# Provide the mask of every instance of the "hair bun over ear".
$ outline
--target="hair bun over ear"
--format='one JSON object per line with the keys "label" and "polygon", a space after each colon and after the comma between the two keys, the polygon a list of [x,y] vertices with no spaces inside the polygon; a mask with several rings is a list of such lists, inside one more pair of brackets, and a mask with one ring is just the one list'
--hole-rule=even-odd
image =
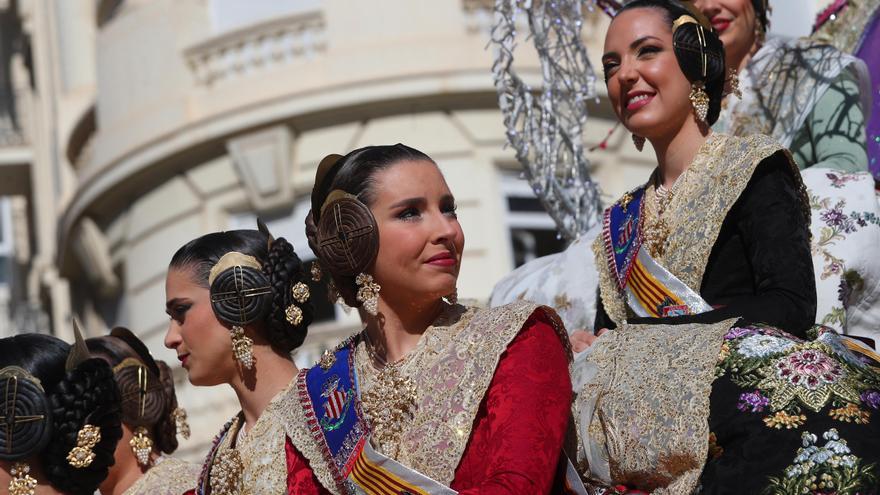
{"label": "hair bun over ear", "polygon": [[0,370],[0,418],[0,459],[7,461],[25,459],[41,451],[47,444],[51,436],[52,420],[50,404],[39,381],[24,370],[16,366],[10,366]]}
{"label": "hair bun over ear", "polygon": [[345,276],[355,276],[368,268],[377,255],[379,247],[379,238],[377,225],[369,207],[354,197],[337,190],[328,195],[317,228],[316,241],[318,252],[316,253],[322,264],[334,274]]}
{"label": "hair bun over ear", "polygon": [[210,294],[212,307],[217,318],[225,324],[232,326],[244,326],[264,318],[269,312],[272,302],[272,292],[268,279],[261,269],[248,266],[234,265],[217,274],[210,286]]}

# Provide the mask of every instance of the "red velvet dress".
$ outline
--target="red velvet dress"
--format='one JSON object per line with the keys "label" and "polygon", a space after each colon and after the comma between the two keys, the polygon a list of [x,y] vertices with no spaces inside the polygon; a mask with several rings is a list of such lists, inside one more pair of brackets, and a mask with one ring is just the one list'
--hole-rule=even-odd
{"label": "red velvet dress", "polygon": [[[555,492],[561,481],[555,477],[570,414],[571,388],[567,354],[558,336],[543,313],[538,311],[527,320],[518,336],[513,340],[500,360],[492,381],[480,407],[470,439],[450,487],[463,495],[538,494]],[[321,486],[305,457],[287,440],[288,493],[300,495],[326,494],[331,493]]]}

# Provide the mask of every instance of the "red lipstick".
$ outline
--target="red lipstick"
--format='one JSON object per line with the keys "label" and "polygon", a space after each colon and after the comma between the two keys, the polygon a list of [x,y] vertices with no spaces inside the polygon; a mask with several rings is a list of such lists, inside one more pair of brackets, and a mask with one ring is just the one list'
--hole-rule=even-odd
{"label": "red lipstick", "polygon": [[455,266],[457,261],[456,260],[452,253],[448,251],[443,252],[435,255],[428,259],[425,263],[430,264],[437,266],[441,266],[446,267],[451,266]]}

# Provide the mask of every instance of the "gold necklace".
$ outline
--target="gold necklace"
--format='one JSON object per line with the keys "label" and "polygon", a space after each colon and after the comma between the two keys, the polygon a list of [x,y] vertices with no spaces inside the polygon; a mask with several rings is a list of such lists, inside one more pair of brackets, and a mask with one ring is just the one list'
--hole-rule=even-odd
{"label": "gold necklace", "polygon": [[667,239],[671,230],[665,214],[668,207],[671,203],[685,178],[689,167],[678,178],[670,189],[666,189],[662,184],[656,185],[656,178],[654,187],[649,187],[649,196],[646,211],[647,217],[645,222],[643,244],[653,258],[660,258],[665,254]]}
{"label": "gold necklace", "polygon": [[389,363],[377,353],[369,336],[365,331],[364,346],[366,350],[369,363],[363,369],[364,384],[369,386],[361,395],[362,408],[365,416],[372,428],[372,442],[384,454],[394,458],[398,456],[400,448],[400,437],[406,426],[413,418],[416,412],[417,390],[414,382],[402,369],[415,353],[415,350],[393,363]]}

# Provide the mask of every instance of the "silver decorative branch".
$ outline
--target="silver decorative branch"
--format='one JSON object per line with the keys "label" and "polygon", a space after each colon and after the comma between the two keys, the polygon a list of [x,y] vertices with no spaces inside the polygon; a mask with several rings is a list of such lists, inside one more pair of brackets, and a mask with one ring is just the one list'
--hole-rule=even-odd
{"label": "silver decorative branch", "polygon": [[[584,10],[593,7],[592,1],[576,0],[495,0],[495,19],[490,44],[495,48],[495,58],[492,69],[508,140],[523,168],[525,177],[544,207],[557,224],[560,233],[572,241],[598,223],[602,209],[597,185],[590,177],[590,163],[586,156],[583,132],[588,116],[587,101],[596,98],[596,75],[589,61],[581,36]],[[529,36],[537,52],[541,70],[541,88],[530,87],[516,72],[514,65],[518,21],[524,17],[527,21]]]}

